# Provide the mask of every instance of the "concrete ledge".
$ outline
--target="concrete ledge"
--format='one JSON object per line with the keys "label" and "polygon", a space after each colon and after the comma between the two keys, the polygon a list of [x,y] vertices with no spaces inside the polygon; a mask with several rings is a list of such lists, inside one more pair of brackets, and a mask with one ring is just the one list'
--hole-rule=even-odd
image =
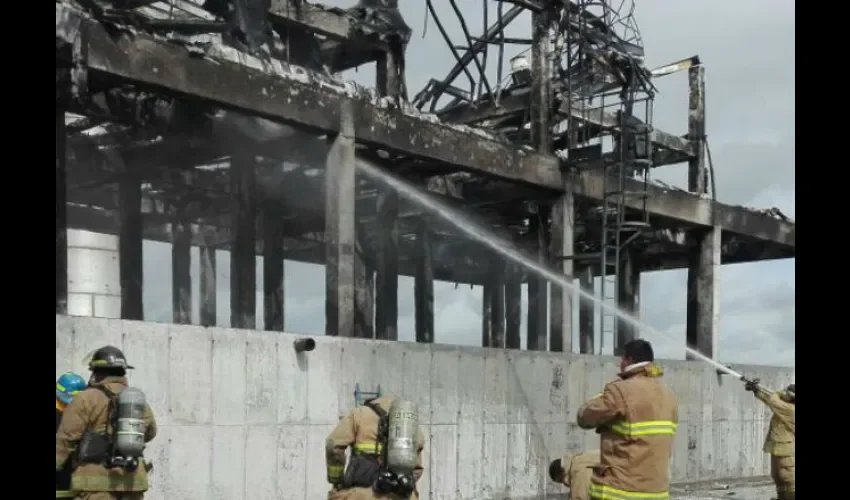
{"label": "concrete ledge", "polygon": [[[423,499],[532,498],[563,493],[546,479],[548,462],[566,452],[598,446],[598,435],[575,428],[575,409],[617,373],[615,358],[335,338],[315,336],[316,350],[296,356],[291,343],[301,335],[79,317],[56,316],[56,375],[70,368],[85,374],[83,359],[88,352],[107,343],[121,347],[136,367],[130,382],[145,391],[161,425],[160,435],[151,444],[148,456],[156,463],[147,500],[194,499],[251,500],[314,499],[326,496],[324,440],[342,413],[354,406],[354,385],[372,391],[379,383],[384,391],[418,400],[428,442],[425,451],[426,472],[420,484]],[[768,421],[766,411],[732,379],[719,380],[714,371],[704,364],[666,361],[667,381],[680,397],[680,429],[676,439],[672,476],[676,482],[765,475],[768,467],[760,448]],[[775,388],[793,381],[794,370],[755,366],[736,366],[739,370]]]}

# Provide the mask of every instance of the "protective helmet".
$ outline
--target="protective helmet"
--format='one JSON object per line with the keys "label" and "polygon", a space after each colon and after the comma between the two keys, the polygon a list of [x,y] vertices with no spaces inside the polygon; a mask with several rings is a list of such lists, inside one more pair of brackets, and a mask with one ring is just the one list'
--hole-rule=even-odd
{"label": "protective helmet", "polygon": [[789,384],[785,390],[785,392],[786,396],[793,400],[795,399],[795,384]]}
{"label": "protective helmet", "polygon": [[58,378],[56,385],[56,398],[63,403],[66,404],[70,403],[74,395],[88,387],[86,381],[78,374],[71,372],[66,372]]}
{"label": "protective helmet", "polygon": [[108,345],[95,350],[89,363],[89,370],[93,371],[100,369],[118,368],[125,369],[133,369],[134,367],[129,365],[122,351],[114,346]]}

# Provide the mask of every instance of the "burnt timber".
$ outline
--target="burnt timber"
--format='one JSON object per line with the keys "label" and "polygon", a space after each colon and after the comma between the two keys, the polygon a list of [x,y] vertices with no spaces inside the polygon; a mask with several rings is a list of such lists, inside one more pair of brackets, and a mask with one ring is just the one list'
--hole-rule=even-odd
{"label": "burnt timber", "polygon": [[[551,141],[566,141],[569,154],[579,150],[565,138],[551,137],[535,148],[499,131],[500,125],[544,101],[549,112],[539,119],[565,118],[583,130],[602,130],[625,137],[623,120],[615,113],[564,98],[558,82],[545,86],[546,99],[507,91],[497,105],[482,92],[476,101],[458,99],[435,114],[420,113],[406,100],[402,51],[408,35],[399,14],[369,7],[370,1],[346,10],[282,0],[272,2],[266,21],[286,40],[298,40],[309,49],[283,60],[278,52],[258,52],[250,41],[229,43],[191,31],[201,22],[189,16],[160,31],[155,22],[167,22],[141,7],[93,12],[70,3],[57,3],[57,105],[83,118],[62,123],[65,156],[59,150],[60,134],[57,128],[57,200],[65,199],[67,226],[121,235],[138,256],[138,238],[238,251],[243,267],[233,268],[232,285],[244,292],[232,294],[234,327],[254,326],[253,281],[246,276],[257,253],[268,255],[264,234],[278,242],[273,254],[286,259],[332,265],[337,271],[328,273],[330,334],[350,335],[363,330],[354,310],[393,301],[395,285],[379,287],[373,304],[362,305],[354,289],[368,285],[386,257],[397,259],[397,274],[416,277],[418,290],[429,290],[421,281],[433,279],[490,286],[494,263],[483,257],[478,244],[403,199],[387,206],[378,187],[358,175],[348,193],[327,173],[331,158],[365,157],[456,206],[462,207],[530,254],[549,246],[533,229],[535,217],[547,216],[539,231],[557,231],[542,207],[560,206],[557,220],[574,219],[568,238],[558,237],[559,246],[571,241],[572,255],[545,250],[540,258],[574,262],[563,271],[610,275],[609,266],[582,255],[607,254],[594,227],[598,212],[617,179],[606,165],[616,161],[612,152],[574,161],[552,153]],[[775,214],[716,202],[707,193],[706,182],[695,182],[685,191],[631,177],[622,179],[621,192],[642,194],[623,198],[619,211],[647,218],[638,246],[640,271],[689,268],[695,276],[689,297],[704,317],[712,316],[715,304],[706,304],[704,287],[714,287],[712,265],[794,257],[795,223]],[[648,169],[687,161],[697,180],[707,172],[699,133],[701,103],[692,94],[692,129],[685,138],[653,129],[646,134],[652,149]],[[386,73],[377,94],[328,74],[370,62],[382,63]],[[503,319],[484,319],[498,346],[504,346],[504,323],[519,324],[506,311],[520,314],[511,303],[505,307],[504,278],[488,296],[501,298],[500,305],[484,305]],[[417,339],[433,339],[433,292],[417,294]],[[267,140],[235,129],[233,117],[259,117],[286,132]],[[702,320],[689,327],[689,341],[711,355],[714,320]],[[128,308],[138,318],[139,265],[126,263]],[[549,338],[549,349],[572,350],[571,332],[565,325]],[[395,338],[395,318],[378,321],[376,338]],[[262,226],[277,220],[280,228],[240,230],[262,212]],[[143,187],[139,199],[126,204],[128,179]],[[57,255],[62,252],[60,209],[57,201]],[[282,310],[265,323],[269,329],[280,329]],[[279,287],[267,291],[273,297],[272,306],[283,300]],[[513,269],[509,278],[529,283],[529,277]],[[393,237],[381,231],[389,219],[397,230]],[[249,169],[256,182],[236,182]],[[62,293],[57,274],[57,311],[61,311]],[[137,214],[126,215],[125,207],[138,205]],[[102,125],[103,134],[81,132]],[[349,276],[350,266],[369,270]],[[509,347],[515,347],[515,334],[508,330]],[[210,26],[227,22],[211,15]],[[186,308],[185,299],[175,300],[176,309]],[[60,194],[60,174],[68,185]],[[187,320],[177,309],[174,319]]]}

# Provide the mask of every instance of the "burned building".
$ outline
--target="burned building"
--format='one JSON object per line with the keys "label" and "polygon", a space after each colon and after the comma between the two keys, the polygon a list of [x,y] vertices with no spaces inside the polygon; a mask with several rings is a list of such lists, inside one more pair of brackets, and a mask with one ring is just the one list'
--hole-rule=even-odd
{"label": "burned building", "polygon": [[[433,280],[484,285],[483,346],[520,348],[520,314],[528,314],[528,349],[596,353],[604,336],[614,334],[615,348],[637,335],[633,328],[606,313],[595,317],[592,306],[496,254],[483,250],[479,241],[356,169],[358,160],[371,163],[455,207],[461,207],[510,243],[587,288],[602,276],[602,296],[635,313],[642,271],[688,268],[688,343],[712,356],[717,325],[716,281],[720,264],[795,257],[795,225],[779,213],[723,204],[714,199],[712,165],[706,153],[704,67],[696,56],[656,69],[645,67],[642,40],[629,10],[604,2],[523,0],[500,5],[487,32],[474,37],[464,25],[464,47],[449,39],[430,0],[427,7],[458,62],[445,78],[432,80],[418,94],[408,91],[405,52],[412,31],[393,1],[362,1],[346,10],[298,0],[172,1],[63,0],[56,3],[56,277],[56,312],[67,312],[67,228],[119,235],[121,318],[142,320],[142,240],[147,239],[172,243],[174,322],[191,322],[190,248],[201,248],[201,324],[215,324],[215,249],[230,250],[231,326],[283,331],[283,259],[323,264],[326,270],[326,335],[397,340],[399,275],[415,277],[416,341],[434,342]],[[678,71],[687,72],[690,84],[688,131],[677,136],[652,125],[653,80]],[[687,163],[688,190],[676,189],[651,180],[655,167]],[[340,72],[366,64],[377,65],[376,87],[367,89],[337,77]],[[532,12],[531,39],[508,39],[503,29],[526,11]],[[264,319],[256,320],[256,255],[264,255]],[[505,60],[506,45],[526,45],[527,55]],[[579,315],[579,346],[572,346],[573,314]],[[495,82],[486,77],[485,53],[497,68]],[[520,288],[529,289],[529,311],[520,310]]]}

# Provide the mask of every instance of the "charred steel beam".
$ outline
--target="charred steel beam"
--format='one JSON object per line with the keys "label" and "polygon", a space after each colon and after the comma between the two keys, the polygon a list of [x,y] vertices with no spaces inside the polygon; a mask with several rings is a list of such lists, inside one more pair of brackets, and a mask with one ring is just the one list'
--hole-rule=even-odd
{"label": "charred steel beam", "polygon": [[355,327],[355,254],[356,240],[355,197],[356,192],[355,169],[355,126],[354,115],[350,106],[344,104],[340,115],[339,134],[334,138],[328,154],[325,179],[326,259],[325,269],[326,281],[326,325],[325,334],[329,336],[353,336]]}
{"label": "charred steel beam", "polygon": [[[579,302],[579,352],[582,354],[594,354],[595,312],[594,303],[590,300],[586,299],[582,297]],[[594,295],[594,274],[592,266],[585,266],[578,273],[579,285],[586,293]]]}
{"label": "charred steel beam", "polygon": [[143,223],[141,205],[141,183],[136,169],[129,168],[125,171],[119,182],[119,212],[120,222],[119,245],[119,279],[121,287],[121,319],[143,320]]}
{"label": "charred steel beam", "polygon": [[217,326],[217,294],[216,265],[216,248],[204,245],[200,247],[199,255],[200,257],[200,294],[199,320],[201,326]]}
{"label": "charred steel beam", "polygon": [[284,280],[284,232],[282,216],[278,213],[274,206],[267,202],[264,206],[263,215],[263,246],[264,250],[263,263],[264,303],[264,329],[268,331],[284,331],[284,303],[285,299]]}
{"label": "charred steel beam", "polygon": [[257,217],[256,202],[256,180],[255,157],[250,154],[239,154],[232,157],[230,170],[232,201],[232,238],[230,270],[230,289],[231,328],[256,329],[256,221]]}
{"label": "charred steel beam", "polygon": [[[66,6],[57,4],[57,36],[70,41],[85,40],[86,64],[90,70],[102,72],[139,83],[163,88],[175,93],[213,101],[220,105],[274,120],[332,133],[338,131],[339,112],[342,102],[350,103],[355,117],[355,131],[360,141],[414,156],[455,165],[460,168],[512,181],[534,185],[557,192],[564,189],[557,158],[538,154],[474,134],[406,115],[399,110],[378,108],[366,99],[349,97],[325,84],[306,85],[287,78],[265,74],[241,65],[189,56],[185,48],[143,35],[124,34],[113,38],[99,23],[81,17]],[[795,246],[794,223],[780,220],[748,209],[718,203],[715,210],[721,230],[754,237],[791,247]],[[652,216],[676,220],[701,227],[711,227],[711,202],[694,195],[672,193],[661,187],[649,185],[647,210]],[[576,195],[597,200],[602,200],[602,172],[587,171],[578,176],[571,188]],[[627,191],[640,191],[642,182],[631,180],[623,188]],[[628,200],[627,207],[643,211],[640,200]]]}

